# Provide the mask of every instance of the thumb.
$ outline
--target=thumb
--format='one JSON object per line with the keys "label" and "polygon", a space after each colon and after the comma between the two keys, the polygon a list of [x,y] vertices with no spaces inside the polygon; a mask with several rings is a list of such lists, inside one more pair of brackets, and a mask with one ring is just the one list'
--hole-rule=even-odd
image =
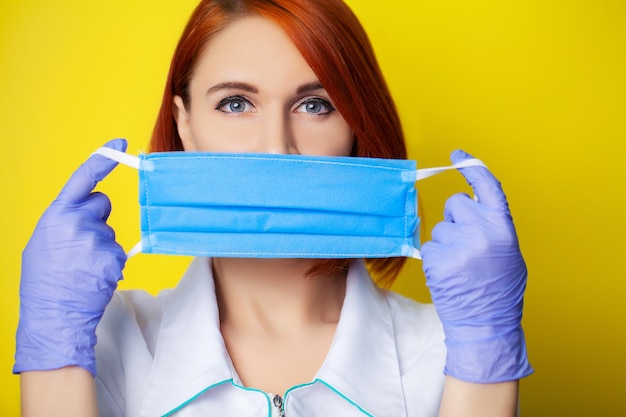
{"label": "thumb", "polygon": [[[74,172],[61,191],[56,199],[71,203],[76,202],[80,202],[87,198],[95,187],[97,183],[103,179],[117,166],[117,162],[114,161],[101,155],[92,155]],[[125,151],[127,147],[127,143],[125,139],[114,139],[103,145],[116,150]]]}
{"label": "thumb", "polygon": [[[487,207],[495,209],[508,209],[508,205],[500,183],[487,168],[480,166],[461,168],[459,170],[473,190],[478,202]],[[451,161],[455,164],[474,157],[461,150],[456,150],[451,155]]]}

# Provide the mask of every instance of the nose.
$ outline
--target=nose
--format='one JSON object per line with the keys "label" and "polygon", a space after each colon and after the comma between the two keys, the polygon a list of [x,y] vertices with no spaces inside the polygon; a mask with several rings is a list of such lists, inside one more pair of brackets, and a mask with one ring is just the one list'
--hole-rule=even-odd
{"label": "nose", "polygon": [[259,151],[264,153],[277,154],[298,154],[293,128],[289,116],[286,111],[277,108],[272,111],[267,111],[264,115],[259,138]]}

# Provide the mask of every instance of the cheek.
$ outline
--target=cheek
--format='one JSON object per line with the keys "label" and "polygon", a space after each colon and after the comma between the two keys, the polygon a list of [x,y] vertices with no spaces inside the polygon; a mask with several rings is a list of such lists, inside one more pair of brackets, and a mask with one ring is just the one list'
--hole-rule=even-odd
{"label": "cheek", "polygon": [[336,156],[350,156],[352,150],[354,139],[352,130],[343,119],[338,118],[335,120],[329,120],[322,123],[315,121],[308,123],[299,124],[294,130],[294,137],[298,151],[302,154]]}
{"label": "cheek", "polygon": [[192,118],[191,129],[191,134],[197,151],[212,152],[247,152],[251,151],[249,142],[257,128],[252,121],[240,119],[235,123],[227,117],[208,114],[210,115],[200,118]]}

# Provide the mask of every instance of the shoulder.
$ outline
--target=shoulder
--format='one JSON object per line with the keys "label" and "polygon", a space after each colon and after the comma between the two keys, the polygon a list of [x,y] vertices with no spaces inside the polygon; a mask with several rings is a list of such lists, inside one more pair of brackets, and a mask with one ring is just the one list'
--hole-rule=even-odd
{"label": "shoulder", "polygon": [[384,291],[386,299],[395,322],[406,328],[416,327],[423,331],[434,330],[441,328],[441,324],[433,303],[421,303],[392,291]]}
{"label": "shoulder", "polygon": [[409,369],[416,361],[426,356],[440,356],[445,353],[443,327],[433,304],[421,303],[391,291],[386,293],[386,296],[395,330],[398,353],[403,366],[403,373]]}
{"label": "shoulder", "polygon": [[126,399],[132,393],[138,394],[150,370],[155,350],[158,333],[165,306],[169,297],[169,290],[155,297],[143,291],[116,291],[97,328],[97,338],[96,352],[97,372],[96,379],[99,407],[102,415],[124,415],[127,408]]}
{"label": "shoulder", "polygon": [[168,289],[155,297],[144,291],[132,290],[134,291],[116,291],[111,301],[107,307],[97,330],[99,338],[99,345],[138,335],[139,331],[149,345],[157,332],[170,293]]}
{"label": "shoulder", "polygon": [[392,316],[392,320],[395,328],[396,346],[404,390],[406,396],[408,415],[436,415],[439,405],[445,380],[444,369],[446,353],[444,339],[443,327],[433,304],[420,303],[393,292],[388,292],[386,295]]}

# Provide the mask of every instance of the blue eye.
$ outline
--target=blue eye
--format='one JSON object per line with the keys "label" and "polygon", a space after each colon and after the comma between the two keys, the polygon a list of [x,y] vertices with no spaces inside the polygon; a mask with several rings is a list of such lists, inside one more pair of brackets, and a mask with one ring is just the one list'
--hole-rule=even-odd
{"label": "blue eye", "polygon": [[300,112],[307,113],[315,115],[323,115],[328,114],[336,110],[327,100],[319,98],[310,98],[301,103],[296,109],[296,112]]}
{"label": "blue eye", "polygon": [[216,109],[225,113],[241,113],[250,110],[249,105],[251,108],[252,104],[248,100],[241,96],[232,96],[224,98],[220,101],[216,107]]}

